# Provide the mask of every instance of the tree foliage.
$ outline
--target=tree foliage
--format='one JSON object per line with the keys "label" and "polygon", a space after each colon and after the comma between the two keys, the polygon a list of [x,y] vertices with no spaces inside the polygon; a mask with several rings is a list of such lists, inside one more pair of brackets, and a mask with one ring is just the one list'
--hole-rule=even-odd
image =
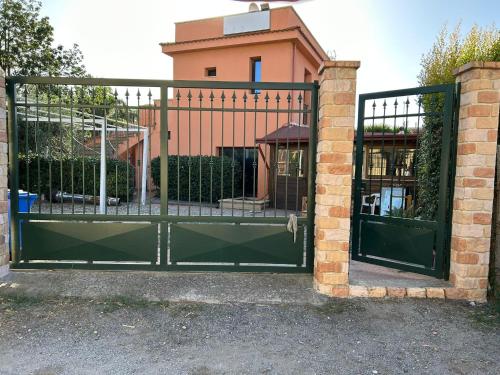
{"label": "tree foliage", "polygon": [[[457,68],[471,61],[500,61],[500,30],[494,26],[482,29],[475,24],[466,36],[462,37],[460,23],[450,34],[444,26],[432,47],[421,59],[421,71],[418,77],[419,83],[422,86],[455,83],[455,78],[453,71]],[[417,156],[417,176],[418,186],[417,197],[418,201],[417,214],[424,219],[435,220],[437,212],[440,176],[440,168],[443,124],[441,117],[431,116],[425,116],[424,125],[419,140],[419,148]],[[444,106],[444,96],[435,94],[421,97],[424,113],[442,113]]]}
{"label": "tree foliage", "polygon": [[455,79],[453,70],[471,61],[500,61],[500,30],[494,25],[484,28],[474,25],[466,36],[462,38],[461,26],[459,23],[452,32],[448,32],[447,28],[443,27],[431,49],[421,58],[421,69],[418,79],[421,86],[450,83],[454,83]]}
{"label": "tree foliage", "polygon": [[40,16],[41,1],[37,0],[0,0],[0,67],[9,75],[29,75],[82,77],[87,75],[83,60],[83,54],[76,43],[69,49],[59,45],[54,47],[53,28],[49,23],[49,18]]}

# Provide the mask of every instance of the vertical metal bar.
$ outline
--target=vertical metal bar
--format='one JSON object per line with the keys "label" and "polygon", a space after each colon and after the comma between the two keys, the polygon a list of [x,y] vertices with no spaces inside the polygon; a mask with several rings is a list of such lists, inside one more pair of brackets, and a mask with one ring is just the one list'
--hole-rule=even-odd
{"label": "vertical metal bar", "polygon": [[287,125],[288,129],[286,133],[286,162],[285,185],[285,216],[289,215],[288,214],[288,179],[290,172],[290,162],[289,137],[289,133],[291,118],[291,103],[292,97],[289,91],[287,98]]}
{"label": "vertical metal bar", "polygon": [[[118,94],[115,88],[115,119],[114,123],[115,129],[114,133],[115,141],[114,151],[115,153],[115,157],[118,158],[118,114],[119,110],[118,101]],[[118,164],[115,160],[115,197],[119,196],[118,195]],[[118,205],[115,205],[115,215],[118,215]],[[112,146],[112,141],[110,143]]]}
{"label": "vertical metal bar", "polygon": [[[130,116],[129,109],[129,92],[127,87],[125,94],[126,102],[126,160],[126,201],[127,205],[126,210],[127,215],[129,215],[129,173],[130,154],[129,131]],[[118,151],[119,143],[117,138],[116,143],[117,153]],[[119,124],[115,124],[116,127]],[[138,148],[138,143],[137,146]]]}
{"label": "vertical metal bar", "polygon": [[38,196],[38,212],[41,213],[41,203],[42,201],[41,196],[42,192],[41,187],[41,165],[40,152],[38,143],[39,141],[38,137],[39,129],[39,86],[35,85],[36,108],[36,115],[35,138],[35,150],[37,157],[37,174]]}
{"label": "vertical metal bar", "polygon": [[192,97],[191,90],[189,90],[187,95],[188,99],[188,216],[192,215],[191,214],[191,172],[192,170],[191,145],[191,103]]}
{"label": "vertical metal bar", "polygon": [[243,198],[242,203],[242,215],[244,218],[245,214],[245,202],[246,198],[245,194],[246,176],[246,123],[247,105],[247,101],[248,95],[247,97],[246,91],[243,96],[244,105],[243,106],[243,167],[242,184],[243,182],[242,191]]}
{"label": "vertical metal bar", "polygon": [[309,129],[310,135],[308,162],[308,180],[307,217],[307,232],[306,255],[306,269],[310,272],[312,272],[314,267],[314,219],[315,205],[316,183],[316,164],[318,125],[318,103],[319,85],[318,81],[315,81],[311,93],[311,125]]}
{"label": "vertical metal bar", "polygon": [[210,173],[210,199],[209,203],[210,203],[209,215],[212,216],[212,209],[213,189],[213,180],[212,182],[213,174],[213,156],[212,158],[213,150],[213,103],[214,95],[212,91],[211,90],[210,99],[210,157],[209,161]]}
{"label": "vertical metal bar", "polygon": [[[106,202],[107,190],[106,182],[107,174],[106,146],[107,140],[107,111],[106,88],[103,87],[104,95],[104,107],[105,105],[103,122],[101,128],[101,135],[100,139],[101,143],[100,148],[100,168],[99,175],[100,173],[99,188],[99,210],[100,214],[107,214],[107,206]],[[117,94],[116,89],[113,95],[114,99],[115,113],[116,111]],[[111,104],[108,108],[111,109]]]}
{"label": "vertical metal bar", "polygon": [[201,112],[202,106],[202,102],[203,96],[201,91],[200,89],[199,98],[199,109],[200,107],[199,114],[199,168],[199,184],[198,188],[199,192],[199,214],[201,217],[202,211],[202,157],[202,110]]}
{"label": "vertical metal bar", "polygon": [[450,154],[453,149],[452,145],[453,125],[453,106],[455,85],[450,84],[444,92],[445,97],[444,104],[444,108],[442,111],[443,124],[442,135],[442,141],[440,165],[439,199],[437,215],[436,249],[435,262],[435,269],[437,277],[443,278],[447,272],[443,268],[445,265],[444,259],[447,240],[447,216],[449,193],[449,184],[454,182],[449,181],[450,175],[450,170],[453,171],[453,165],[450,165]]}
{"label": "vertical metal bar", "polygon": [[224,110],[225,100],[225,96],[224,91],[222,91],[221,98],[221,151],[220,155],[221,159],[221,177],[220,175],[221,180],[220,189],[220,202],[219,207],[220,211],[220,215],[223,216],[223,206],[222,208],[223,203],[222,202],[224,198],[224,157],[225,159],[224,152],[224,116],[225,112]]}
{"label": "vertical metal bar", "polygon": [[422,100],[422,96],[419,96],[418,101],[417,125],[416,138],[416,144],[413,159],[413,171],[414,187],[413,191],[414,195],[413,201],[414,209],[417,210],[417,205],[418,201],[417,194],[417,184],[418,166],[418,162],[420,138],[420,122],[421,116]]}
{"label": "vertical metal bar", "polygon": [[71,88],[70,91],[70,122],[71,154],[71,190],[72,200],[71,198],[72,204],[72,214],[74,214],[74,207],[75,203],[74,198],[74,146],[73,115],[73,106],[74,104],[73,99],[74,101],[73,94],[73,88]]}
{"label": "vertical metal bar", "polygon": [[[383,109],[382,132],[381,150],[380,179],[380,189],[379,193],[382,202],[383,177],[385,172],[384,173],[385,152],[384,154],[385,139],[385,135],[386,115],[387,103],[385,99],[384,100],[382,107],[383,105]],[[380,205],[380,215],[382,215],[382,205]],[[362,114],[364,117],[364,107],[363,109],[363,114]],[[387,165],[385,165],[386,170],[387,169]],[[361,144],[362,146],[360,147],[363,147],[363,143]],[[361,124],[358,124],[358,128],[359,126]],[[358,148],[358,144],[357,142],[357,146]],[[363,125],[364,127],[364,122]],[[363,105],[364,106],[364,102]]]}
{"label": "vertical metal bar", "polygon": [[[160,211],[161,215],[168,215],[168,136],[168,86],[165,85],[160,87],[160,164],[161,168],[160,181],[160,190],[161,188],[160,197]],[[160,226],[160,264],[166,264],[168,257],[168,223],[163,222]]]}
{"label": "vertical metal bar", "polygon": [[[278,161],[279,149],[278,137],[276,135],[275,144],[275,152],[274,175],[274,217],[277,217],[277,183],[279,171]],[[279,92],[277,92],[276,99],[276,134],[277,134],[279,127],[279,119],[280,101],[280,97]]]}
{"label": "vertical metal bar", "polygon": [[83,214],[87,213],[86,212],[86,204],[85,193],[86,195],[85,186],[86,180],[85,165],[85,149],[84,151],[85,143],[85,110],[83,106],[84,98],[84,87],[81,87],[81,101],[82,107],[80,107],[80,114],[82,118],[82,143],[80,147],[81,152],[80,153],[82,160],[82,180],[83,210]]}
{"label": "vertical metal bar", "polygon": [[13,265],[19,264],[20,254],[19,231],[18,211],[19,207],[19,195],[18,191],[19,187],[19,174],[18,151],[18,137],[17,118],[16,97],[15,84],[7,79],[6,90],[8,101],[8,134],[9,140],[8,144],[10,161],[9,165],[10,187],[10,200],[11,212],[10,225],[11,231],[10,236],[12,261]]}
{"label": "vertical metal bar", "polygon": [[64,203],[63,199],[64,185],[63,166],[64,148],[64,126],[62,120],[62,90],[59,86],[58,95],[59,108],[59,112],[60,140],[60,146],[59,165],[60,171],[59,175],[60,181],[60,191],[61,195],[60,198],[61,210],[61,214],[65,213],[64,212]]}
{"label": "vertical metal bar", "polygon": [[161,191],[160,196],[161,200],[160,205],[161,203],[160,211],[161,215],[168,215],[168,87],[163,85],[160,89],[160,163],[161,167],[160,184]]}
{"label": "vertical metal bar", "polygon": [[[269,185],[268,181],[270,169],[268,171],[267,164],[268,160],[267,155],[267,151],[268,147],[267,143],[268,123],[268,110],[269,100],[270,98],[267,91],[266,90],[265,103],[265,118],[264,125],[265,123],[264,140],[264,169],[265,167],[264,174],[264,191],[266,194],[264,198],[270,198],[268,192]],[[266,217],[267,205],[268,204],[264,203],[264,217]]]}
{"label": "vertical metal bar", "polygon": [[[50,144],[47,148],[48,163],[49,169],[49,211],[51,215],[53,213],[52,206],[52,161]],[[48,134],[51,134],[51,99],[51,94],[50,85],[48,85],[47,93],[48,97],[47,103],[48,103],[47,115],[48,121]]]}
{"label": "vertical metal bar", "polygon": [[302,92],[299,92],[298,100],[299,104],[298,122],[297,149],[297,153],[298,159],[296,169],[296,193],[295,212],[298,217],[299,211],[298,209],[299,205],[299,178],[301,163],[302,155],[300,147],[301,125],[303,122],[303,112]]}
{"label": "vertical metal bar", "polygon": [[257,150],[256,146],[257,146],[256,142],[257,136],[257,106],[259,94],[255,91],[254,98],[254,132],[253,141],[254,145],[253,152],[253,160],[252,164],[253,170],[253,205],[252,209],[254,218],[255,216],[255,206],[257,197],[256,188],[256,166],[257,168],[256,160]]}
{"label": "vertical metal bar", "polygon": [[[155,108],[151,109],[151,100],[152,94],[150,89],[149,88],[148,95],[148,132],[150,136],[152,139],[151,134],[152,136],[151,129],[151,122],[155,120],[156,111]],[[149,161],[149,177],[148,181],[149,205],[149,215],[153,214],[152,213],[152,202],[151,185],[150,181],[151,181],[152,168],[151,164],[152,160],[151,155],[151,144],[150,142],[148,151]],[[153,102],[153,106],[155,105]],[[150,140],[151,143],[151,138]]]}
{"label": "vertical metal bar", "polygon": [[355,175],[354,189],[354,205],[353,209],[351,253],[353,259],[355,260],[360,258],[360,248],[359,244],[360,228],[361,223],[360,218],[361,205],[362,181],[363,154],[364,136],[365,98],[363,95],[359,95],[358,116],[358,122],[356,140]]}
{"label": "vertical metal bar", "polygon": [[454,185],[456,174],[457,141],[458,133],[459,115],[460,103],[461,83],[457,83],[454,88],[453,97],[452,120],[451,142],[450,155],[449,180],[447,209],[446,207],[447,217],[444,248],[443,253],[443,276],[445,280],[449,279],[451,237],[453,213],[454,189]]}
{"label": "vertical metal bar", "polygon": [[[143,140],[142,144],[143,149],[141,160],[142,158],[142,170],[139,161],[137,164],[137,168],[134,174],[134,181],[139,181],[139,173],[141,173],[140,184],[136,184],[137,198],[137,214],[140,215],[141,213],[141,207],[145,202],[145,200],[143,204],[142,196],[142,192],[145,191],[146,178],[147,170],[143,169],[148,167],[147,158],[147,152],[146,147],[148,146],[147,141],[149,142],[149,133],[147,138],[145,133],[143,131]],[[137,97],[137,117],[135,123],[137,127],[137,136],[136,157],[137,162],[141,156],[140,149],[140,135],[141,131],[140,124],[140,100],[141,94],[139,88],[136,95]],[[129,193],[127,190],[127,195]]]}
{"label": "vertical metal bar", "polygon": [[[369,157],[369,164],[367,170],[369,181],[369,189],[368,194],[370,199],[371,199],[372,189],[372,178],[373,172],[372,174],[373,160],[374,135],[375,125],[375,118],[376,106],[376,102],[374,99],[372,107],[372,127],[370,144]],[[371,200],[370,201],[370,214],[371,212],[371,205],[373,204],[376,209],[376,205],[377,199],[374,199],[372,203]],[[360,146],[364,148],[364,145]],[[364,130],[364,125],[363,127],[363,132]],[[375,209],[372,211],[375,212]],[[379,214],[380,216],[380,211]]]}
{"label": "vertical metal bar", "polygon": [[401,159],[402,167],[401,165],[400,172],[398,178],[398,182],[401,187],[401,177],[403,177],[404,184],[403,189],[404,189],[403,198],[403,207],[405,207],[406,201],[406,196],[408,192],[406,192],[407,182],[406,174],[407,166],[406,168],[407,152],[407,140],[408,124],[409,106],[410,102],[408,96],[406,102],[404,102],[405,108],[405,115],[406,113],[405,121],[404,130],[403,128],[404,136],[403,153]]}
{"label": "vertical metal bar", "polygon": [[[92,127],[93,149],[95,153],[96,151],[96,138],[95,115],[95,87],[92,87],[91,95],[92,115]],[[95,215],[97,211],[96,208],[97,208],[96,203],[96,163],[94,157],[93,160],[93,212]],[[105,100],[103,104],[104,106],[105,104]],[[103,94],[106,95],[106,93]]]}
{"label": "vertical metal bar", "polygon": [[398,104],[397,99],[396,99],[394,103],[394,118],[392,134],[392,141],[393,139],[392,146],[391,169],[391,183],[390,198],[390,202],[389,215],[393,217],[393,199],[394,177],[395,172],[396,174],[395,165],[396,156],[395,141],[396,136],[397,108]]}
{"label": "vertical metal bar", "polygon": [[180,214],[180,112],[179,108],[180,106],[180,91],[178,88],[176,97],[177,103],[177,107],[176,111],[177,117],[177,163],[176,167],[177,179],[177,216],[181,215]]}
{"label": "vertical metal bar", "polygon": [[24,101],[25,107],[24,106],[25,133],[25,147],[26,179],[26,185],[28,204],[28,212],[30,212],[30,203],[29,205],[30,197],[29,174],[29,162],[30,158],[29,151],[29,131],[28,122],[29,124],[28,117],[28,101],[27,99],[28,95],[27,84],[24,91]]}
{"label": "vertical metal bar", "polygon": [[231,216],[234,216],[234,190],[235,158],[235,106],[236,96],[235,91],[233,91],[232,100],[232,165],[232,192],[231,197],[232,195],[231,204]]}

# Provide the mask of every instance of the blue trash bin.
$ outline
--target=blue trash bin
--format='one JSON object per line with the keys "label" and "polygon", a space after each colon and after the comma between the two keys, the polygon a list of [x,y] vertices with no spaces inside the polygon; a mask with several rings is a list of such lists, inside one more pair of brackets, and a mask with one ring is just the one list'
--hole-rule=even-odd
{"label": "blue trash bin", "polygon": [[[19,190],[18,208],[18,212],[29,212],[34,203],[38,199],[38,195],[34,193],[29,193],[22,190]],[[8,191],[8,209],[9,231],[9,253],[11,253],[11,246],[10,223],[10,191]],[[22,245],[22,219],[19,222],[19,239],[21,247]]]}

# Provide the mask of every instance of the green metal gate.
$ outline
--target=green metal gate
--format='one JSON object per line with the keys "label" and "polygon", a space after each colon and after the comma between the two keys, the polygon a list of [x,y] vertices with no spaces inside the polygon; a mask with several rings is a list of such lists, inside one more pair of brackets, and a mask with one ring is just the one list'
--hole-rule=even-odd
{"label": "green metal gate", "polygon": [[[11,216],[11,245],[13,268],[61,268],[313,272],[313,225],[318,83],[277,83],[147,80],[37,77],[11,77],[7,79]],[[287,187],[299,186],[299,177],[307,176],[308,187],[306,196],[286,197],[285,208],[277,207],[273,195],[278,174],[287,181]],[[309,137],[308,147],[304,147],[304,137],[287,138],[281,144],[267,136],[283,127],[291,127]],[[19,188],[27,192],[27,199],[36,198],[34,205],[25,212],[18,212]],[[235,155],[241,149],[254,160],[240,163]]]}
{"label": "green metal gate", "polygon": [[432,86],[359,95],[359,106],[356,142],[353,225],[351,250],[353,259],[361,261],[444,278],[448,278],[451,219],[456,148],[456,132],[458,100],[456,85]]}

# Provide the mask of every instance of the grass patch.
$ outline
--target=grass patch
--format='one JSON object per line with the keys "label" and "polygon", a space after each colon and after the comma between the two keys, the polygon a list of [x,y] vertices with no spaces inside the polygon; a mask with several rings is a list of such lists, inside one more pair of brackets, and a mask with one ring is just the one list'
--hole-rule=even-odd
{"label": "grass patch", "polygon": [[123,308],[127,308],[142,309],[150,307],[159,307],[165,309],[169,306],[169,301],[151,301],[146,299],[140,298],[135,298],[127,296],[115,296],[107,299],[101,300],[93,300],[96,305],[101,307],[103,312],[107,313],[111,313],[115,311]]}
{"label": "grass patch", "polygon": [[28,307],[46,302],[48,302],[46,298],[35,296],[29,296],[21,294],[11,294],[7,295],[0,296],[0,305],[12,308],[19,308]]}
{"label": "grass patch", "polygon": [[169,308],[169,312],[172,317],[197,317],[203,309],[205,305],[201,303],[187,302],[178,302],[170,304]]}
{"label": "grass patch", "polygon": [[346,312],[357,311],[357,312],[365,310],[365,308],[351,301],[343,299],[342,300],[338,299],[333,300],[329,300],[321,305],[313,306],[313,310],[318,314],[327,316],[346,313]]}
{"label": "grass patch", "polygon": [[500,312],[498,309],[498,303],[492,303],[488,303],[486,306],[477,308],[472,314],[472,319],[475,325],[481,328],[486,329],[500,329]]}

